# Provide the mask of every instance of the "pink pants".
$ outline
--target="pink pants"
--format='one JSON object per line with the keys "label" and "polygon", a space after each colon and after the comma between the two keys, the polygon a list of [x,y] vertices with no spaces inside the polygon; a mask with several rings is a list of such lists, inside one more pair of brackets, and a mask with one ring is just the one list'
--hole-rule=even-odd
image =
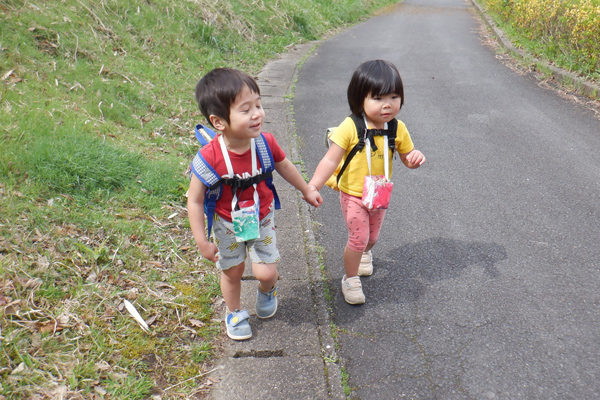
{"label": "pink pants", "polygon": [[385,209],[375,210],[368,210],[362,203],[362,199],[340,191],[340,202],[343,214],[348,230],[348,239],[347,246],[350,250],[358,252],[364,252],[367,247],[376,243],[378,239],[386,211]]}

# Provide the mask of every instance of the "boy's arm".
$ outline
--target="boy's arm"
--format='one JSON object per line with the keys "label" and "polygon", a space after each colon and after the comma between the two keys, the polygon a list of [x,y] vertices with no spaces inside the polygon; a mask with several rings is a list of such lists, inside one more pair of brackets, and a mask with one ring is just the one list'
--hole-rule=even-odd
{"label": "boy's arm", "polygon": [[328,179],[332,176],[342,159],[345,153],[345,149],[334,143],[332,143],[329,149],[322,159],[319,163],[313,176],[309,183],[309,186],[315,187],[316,190],[320,190]]}
{"label": "boy's arm", "polygon": [[217,256],[218,250],[215,244],[209,241],[205,234],[205,225],[204,202],[206,187],[193,173],[192,175],[188,195],[187,207],[190,224],[195,241],[203,257],[213,262],[217,262]]}
{"label": "boy's arm", "polygon": [[425,161],[425,156],[418,150],[414,149],[407,153],[399,153],[401,161],[403,162],[405,166],[411,169],[415,169],[421,166]]}
{"label": "boy's arm", "polygon": [[313,187],[312,188],[308,186],[301,175],[291,161],[286,158],[280,162],[275,163],[275,170],[288,182],[294,186],[297,190],[301,191],[304,200],[313,206],[318,208],[322,203],[322,198],[319,192]]}

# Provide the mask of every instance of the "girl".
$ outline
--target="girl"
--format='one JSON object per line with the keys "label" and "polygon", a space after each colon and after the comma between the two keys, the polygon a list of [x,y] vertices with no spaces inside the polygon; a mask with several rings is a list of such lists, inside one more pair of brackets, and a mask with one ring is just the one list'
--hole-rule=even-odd
{"label": "girl", "polygon": [[[391,163],[387,172],[384,167],[395,150],[385,142],[384,136],[374,136],[373,132],[394,134],[388,130],[388,123],[394,119],[404,102],[403,85],[397,68],[389,62],[381,60],[374,60],[362,63],[352,76],[347,92],[349,105],[353,116],[346,118],[330,137],[332,144],[318,166],[308,186],[312,189],[318,191],[334,173],[342,161],[351,158],[338,180],[341,207],[348,231],[348,240],[343,254],[345,273],[342,282],[342,292],[347,303],[352,304],[363,304],[365,300],[359,276],[367,276],[373,273],[371,249],[377,241],[385,214],[385,209],[371,209],[363,204],[363,185],[366,175],[382,175],[391,176]],[[419,168],[425,161],[425,157],[421,152],[415,149],[407,129],[401,121],[397,121],[397,125],[394,144],[405,166],[412,169]],[[355,120],[364,120],[369,130],[357,129]],[[354,147],[361,142],[366,145],[363,150],[353,151]]]}

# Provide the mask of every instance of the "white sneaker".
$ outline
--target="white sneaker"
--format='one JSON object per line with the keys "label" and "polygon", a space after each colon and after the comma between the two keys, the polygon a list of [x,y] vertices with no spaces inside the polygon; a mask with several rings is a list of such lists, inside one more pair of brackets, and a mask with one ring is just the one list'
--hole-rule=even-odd
{"label": "white sneaker", "polygon": [[361,260],[358,271],[358,275],[361,276],[369,276],[373,274],[372,254],[370,250],[368,252],[364,252],[362,255]]}
{"label": "white sneaker", "polygon": [[364,294],[362,290],[362,285],[359,277],[357,276],[346,279],[346,275],[343,276],[342,283],[342,292],[344,296],[346,302],[350,304],[361,304],[365,303],[365,298]]}

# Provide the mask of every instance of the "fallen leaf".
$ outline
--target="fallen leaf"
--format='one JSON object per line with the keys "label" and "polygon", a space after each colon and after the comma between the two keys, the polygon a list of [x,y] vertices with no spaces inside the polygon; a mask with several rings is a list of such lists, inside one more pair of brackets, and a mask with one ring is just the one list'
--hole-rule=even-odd
{"label": "fallen leaf", "polygon": [[22,361],[11,373],[11,375],[19,374],[21,372],[25,371],[26,367],[26,364],[23,362]]}
{"label": "fallen leaf", "polygon": [[15,300],[4,307],[3,311],[3,315],[6,316],[15,315],[19,312],[20,308],[20,305],[21,301],[19,300]]}
{"label": "fallen leaf", "polygon": [[106,361],[102,360],[98,362],[97,362],[94,364],[97,370],[100,371],[109,371],[112,369],[111,367]]}
{"label": "fallen leaf", "polygon": [[194,319],[190,319],[189,321],[191,325],[198,327],[202,327],[205,326],[205,323],[199,320]]}
{"label": "fallen leaf", "polygon": [[174,287],[164,282],[159,282],[155,285],[156,289],[162,289],[166,288],[170,289],[174,289]]}
{"label": "fallen leaf", "polygon": [[95,386],[94,389],[96,392],[102,396],[105,396],[107,393],[107,391],[103,388],[99,386]]}

